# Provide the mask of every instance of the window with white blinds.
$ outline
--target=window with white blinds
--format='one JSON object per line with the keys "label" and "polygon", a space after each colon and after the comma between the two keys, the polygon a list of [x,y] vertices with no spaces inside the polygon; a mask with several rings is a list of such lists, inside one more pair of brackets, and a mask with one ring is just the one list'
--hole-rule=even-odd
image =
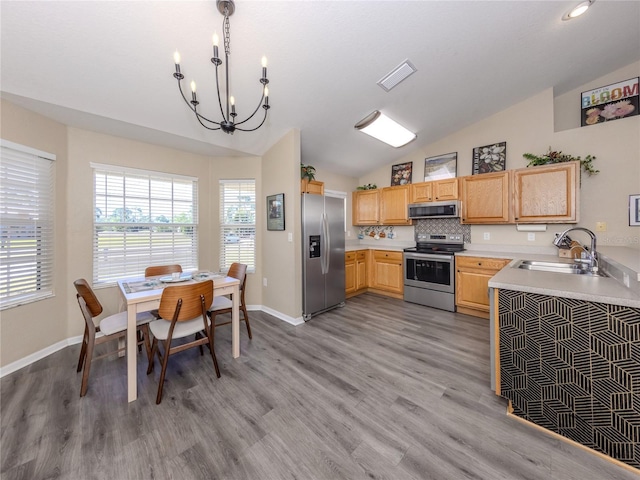
{"label": "window with white blinds", "polygon": [[1,144],[0,177],[0,309],[12,307],[53,296],[54,238],[54,155],[2,140]]}
{"label": "window with white blinds", "polygon": [[255,180],[220,180],[220,271],[227,271],[233,262],[246,263],[248,272],[255,272],[255,259],[256,209]]}
{"label": "window with white blinds", "polygon": [[196,269],[198,265],[198,242],[197,179],[157,172],[105,165],[92,164],[94,171],[94,234],[93,257],[94,269],[93,284],[111,284],[121,278],[144,275],[145,268],[153,265],[180,264],[184,270]]}

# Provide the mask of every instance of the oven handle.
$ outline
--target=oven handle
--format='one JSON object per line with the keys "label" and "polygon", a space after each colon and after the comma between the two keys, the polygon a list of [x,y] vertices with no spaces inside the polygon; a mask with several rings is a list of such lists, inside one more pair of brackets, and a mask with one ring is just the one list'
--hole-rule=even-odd
{"label": "oven handle", "polygon": [[404,252],[405,258],[408,258],[422,260],[427,260],[446,261],[453,262],[454,256],[452,255],[431,254],[417,253],[410,253]]}

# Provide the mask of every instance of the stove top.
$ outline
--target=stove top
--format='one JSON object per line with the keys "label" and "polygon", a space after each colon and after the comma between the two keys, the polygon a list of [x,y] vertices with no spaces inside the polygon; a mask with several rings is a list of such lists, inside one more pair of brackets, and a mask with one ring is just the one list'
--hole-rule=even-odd
{"label": "stove top", "polygon": [[463,238],[461,234],[421,234],[416,236],[416,247],[404,249],[405,252],[409,252],[435,254],[450,254],[465,250]]}

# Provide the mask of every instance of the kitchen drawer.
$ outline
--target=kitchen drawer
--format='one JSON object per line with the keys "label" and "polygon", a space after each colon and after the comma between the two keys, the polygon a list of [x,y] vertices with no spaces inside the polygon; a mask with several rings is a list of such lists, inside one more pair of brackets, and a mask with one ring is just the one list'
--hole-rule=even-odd
{"label": "kitchen drawer", "polygon": [[402,262],[403,254],[402,252],[391,251],[375,250],[373,254],[375,260],[383,260],[391,261],[395,260],[401,262]]}
{"label": "kitchen drawer", "polygon": [[511,259],[488,258],[482,257],[478,257],[456,256],[456,266],[459,267],[474,268],[496,270],[500,270],[509,263]]}
{"label": "kitchen drawer", "polygon": [[354,251],[349,251],[351,252],[345,252],[345,260],[347,261],[351,261],[355,260],[358,252]]}
{"label": "kitchen drawer", "polygon": [[366,251],[362,250],[356,252],[357,254],[357,259],[360,260],[365,260],[366,258]]}

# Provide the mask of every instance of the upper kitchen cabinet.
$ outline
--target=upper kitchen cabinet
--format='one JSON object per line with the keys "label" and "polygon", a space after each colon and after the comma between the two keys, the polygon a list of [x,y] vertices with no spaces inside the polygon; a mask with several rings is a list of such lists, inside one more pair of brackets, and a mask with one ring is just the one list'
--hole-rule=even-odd
{"label": "upper kitchen cabinet", "polygon": [[458,178],[453,178],[435,181],[410,184],[410,190],[411,194],[410,203],[422,203],[434,201],[439,201],[454,200],[458,199]]}
{"label": "upper kitchen cabinet", "polygon": [[579,162],[573,162],[518,169],[513,171],[514,199],[514,220],[518,223],[577,223],[579,215]]}
{"label": "upper kitchen cabinet", "polygon": [[412,221],[408,217],[408,207],[410,196],[410,185],[403,185],[401,186],[385,187],[380,190],[380,224],[385,225],[411,225]]}
{"label": "upper kitchen cabinet", "polygon": [[352,192],[352,221],[353,225],[375,225],[379,223],[380,219],[380,190],[376,189],[371,190],[360,190]]}
{"label": "upper kitchen cabinet", "polygon": [[509,171],[503,172],[479,174],[460,178],[461,216],[461,224],[501,224],[510,223],[512,217],[510,213],[510,178]]}

